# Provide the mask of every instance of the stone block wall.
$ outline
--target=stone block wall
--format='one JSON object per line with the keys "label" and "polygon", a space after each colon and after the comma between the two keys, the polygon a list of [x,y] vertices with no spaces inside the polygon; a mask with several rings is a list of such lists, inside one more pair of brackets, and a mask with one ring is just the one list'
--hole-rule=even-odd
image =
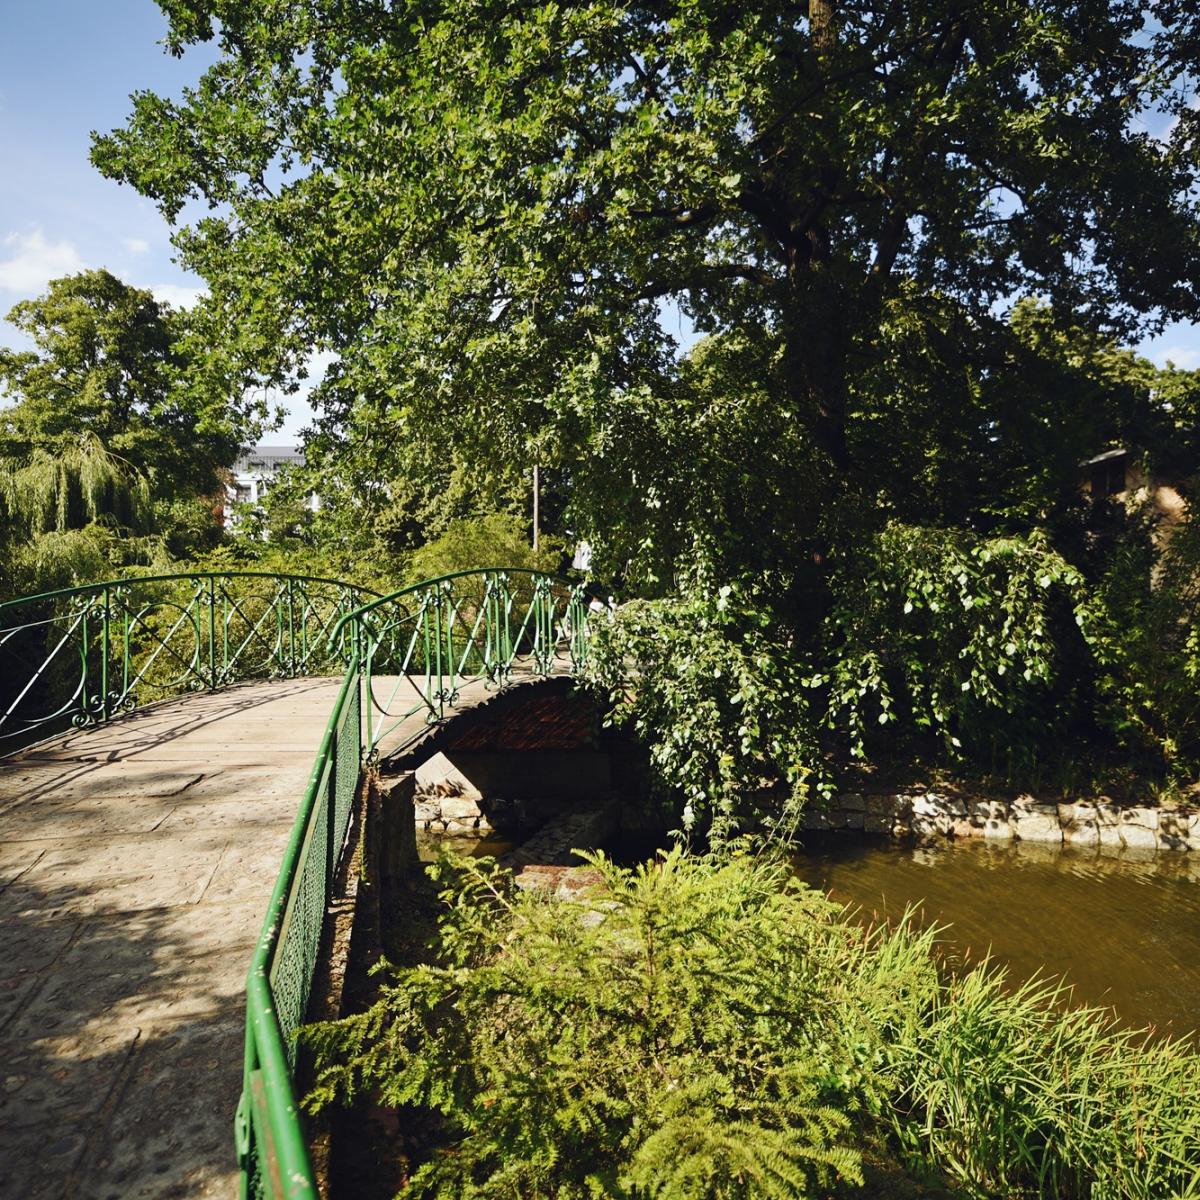
{"label": "stone block wall", "polygon": [[1200,852],[1200,809],[1116,805],[1100,799],[1059,803],[1024,795],[1006,801],[947,791],[912,789],[903,791],[874,793],[842,793],[827,807],[812,806],[804,815],[805,830],[848,830],[924,840],[953,837],[975,837],[1075,845]]}

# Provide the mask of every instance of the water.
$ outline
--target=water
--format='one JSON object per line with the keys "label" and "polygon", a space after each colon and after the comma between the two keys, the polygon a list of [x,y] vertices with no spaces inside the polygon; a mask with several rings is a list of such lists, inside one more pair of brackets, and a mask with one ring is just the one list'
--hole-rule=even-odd
{"label": "water", "polygon": [[943,935],[951,951],[977,961],[988,949],[1022,978],[1039,973],[1063,976],[1073,987],[1077,1002],[1111,1006],[1124,1023],[1134,1026],[1150,1025],[1165,1033],[1185,1034],[1200,1028],[1200,854],[1114,855],[1027,843],[998,843],[972,839],[908,848],[889,842],[842,836],[808,841],[797,861],[798,876],[869,917],[898,918],[910,904],[922,903],[922,920],[950,925]]}

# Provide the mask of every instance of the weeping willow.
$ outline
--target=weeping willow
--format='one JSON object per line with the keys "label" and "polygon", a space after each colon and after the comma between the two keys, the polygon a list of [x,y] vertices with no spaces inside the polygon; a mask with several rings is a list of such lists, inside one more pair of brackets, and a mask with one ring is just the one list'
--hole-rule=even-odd
{"label": "weeping willow", "polygon": [[151,503],[149,479],[129,462],[109,452],[95,435],[88,433],[53,451],[38,447],[21,460],[0,460],[0,501],[9,520],[29,536],[78,530],[93,524],[137,532],[148,527]]}

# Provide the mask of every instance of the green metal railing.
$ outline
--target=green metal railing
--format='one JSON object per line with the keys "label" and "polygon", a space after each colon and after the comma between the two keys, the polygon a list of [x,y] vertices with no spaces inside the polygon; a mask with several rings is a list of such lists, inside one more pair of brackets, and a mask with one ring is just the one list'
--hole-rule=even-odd
{"label": "green metal railing", "polygon": [[441,576],[372,601],[340,620],[333,638],[354,645],[361,656],[366,693],[366,746],[371,756],[395,751],[422,735],[425,725],[442,719],[472,686],[483,692],[525,675],[545,675],[578,667],[586,657],[589,596],[584,587],[525,569],[490,568]]}
{"label": "green metal railing", "polygon": [[26,597],[0,604],[0,745],[13,749],[67,727],[82,728],[106,721],[141,704],[192,691],[215,689],[240,680],[337,673],[343,670],[351,649],[329,635],[342,617],[379,593],[339,581],[318,577],[236,571],[128,577]]}
{"label": "green metal railing", "polygon": [[361,764],[361,699],[359,659],[355,655],[346,671],[277,877],[247,980],[243,1090],[235,1118],[235,1144],[241,1171],[240,1197],[316,1197],[317,1191],[293,1085],[296,1047],[294,1036],[306,1013],[321,940],[322,928],[357,791]]}
{"label": "green metal railing", "polygon": [[243,1092],[234,1124],[243,1199],[314,1197],[317,1190],[295,1091],[295,1033],[305,1018],[321,942],[323,923],[349,827],[362,763],[408,744],[470,694],[469,689],[497,688],[515,679],[578,669],[587,654],[589,601],[582,587],[529,571],[492,568],[449,575],[375,599],[342,616],[330,632],[330,646],[351,655],[286,850],[248,976]]}
{"label": "green metal railing", "polygon": [[334,579],[245,571],[132,576],[0,603],[0,745],[11,751],[66,728],[95,726],[151,701],[241,681],[345,673],[275,883],[248,977],[243,1091],[234,1123],[243,1197],[315,1197],[316,1187],[294,1090],[295,1033],[306,1015],[325,917],[354,808],[362,764],[409,745],[457,704],[518,679],[577,670],[587,656],[589,599],[582,586],[524,569],[489,568],[446,575],[384,596]]}

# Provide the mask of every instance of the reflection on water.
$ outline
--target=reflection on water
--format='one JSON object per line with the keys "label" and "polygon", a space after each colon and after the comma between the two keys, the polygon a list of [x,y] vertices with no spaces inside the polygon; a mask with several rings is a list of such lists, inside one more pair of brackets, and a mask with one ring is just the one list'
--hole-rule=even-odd
{"label": "reflection on water", "polygon": [[1079,1002],[1111,1005],[1123,1021],[1181,1035],[1200,1027],[1200,854],[1108,854],[1026,842],[1000,843],[974,839],[907,848],[890,842],[842,837],[809,840],[797,860],[798,876],[869,915],[895,920],[911,904],[923,902],[923,920],[950,925],[943,935],[952,948],[976,960],[989,950],[1021,977],[1047,971],[1067,977]]}
{"label": "reflection on water", "polygon": [[490,829],[485,831],[459,834],[431,834],[419,832],[417,836],[418,858],[423,862],[433,862],[443,853],[449,853],[464,857],[490,857],[499,858],[514,848],[513,841]]}

